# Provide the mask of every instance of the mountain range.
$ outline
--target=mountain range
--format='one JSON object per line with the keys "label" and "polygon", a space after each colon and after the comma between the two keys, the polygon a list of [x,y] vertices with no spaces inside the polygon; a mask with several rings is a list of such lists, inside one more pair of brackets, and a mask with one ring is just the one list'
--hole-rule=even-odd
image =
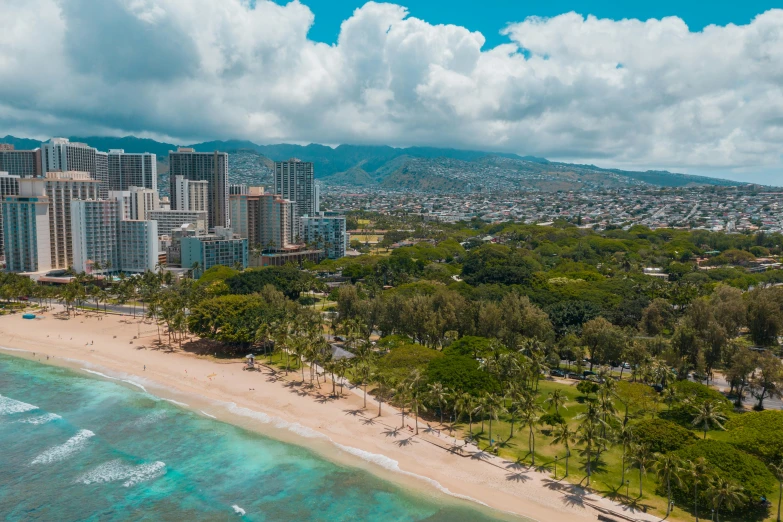
{"label": "mountain range", "polygon": [[[447,192],[491,190],[587,190],[621,188],[626,186],[643,185],[674,187],[707,185],[718,186],[737,186],[743,183],[728,180],[660,171],[628,171],[549,161],[543,158],[505,153],[426,147],[395,148],[388,146],[369,146],[343,145],[332,147],[317,144],[303,145],[288,144],[260,145],[245,140],[213,141],[187,145],[200,152],[224,151],[232,153],[229,163],[231,183],[269,184],[274,161],[286,160],[293,157],[314,163],[316,176],[325,185],[350,187]],[[127,152],[150,152],[158,155],[161,189],[167,193],[167,168],[168,152],[176,149],[178,145],[130,136],[124,137],[74,137],[69,140],[86,143],[100,150],[123,149]],[[21,150],[39,147],[40,141],[9,136],[0,139],[0,143],[10,143]]]}

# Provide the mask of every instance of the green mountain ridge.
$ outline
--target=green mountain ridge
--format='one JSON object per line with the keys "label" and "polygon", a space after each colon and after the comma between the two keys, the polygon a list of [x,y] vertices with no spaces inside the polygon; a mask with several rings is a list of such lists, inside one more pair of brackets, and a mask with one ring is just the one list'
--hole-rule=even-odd
{"label": "green mountain ridge", "polygon": [[[389,146],[342,145],[334,147],[317,144],[302,145],[288,144],[259,145],[247,140],[216,140],[186,145],[202,152],[218,150],[244,155],[235,157],[242,166],[234,172],[230,161],[232,181],[244,183],[267,182],[272,162],[286,160],[293,157],[316,164],[316,179],[327,185],[367,187],[377,186],[386,189],[441,191],[486,190],[575,190],[616,188],[639,184],[672,187],[707,185],[724,186],[737,186],[743,183],[728,180],[659,171],[625,171],[617,169],[604,169],[596,166],[551,162],[543,158],[506,153],[427,147],[396,148]],[[167,162],[168,152],[177,149],[178,145],[135,136],[117,137],[74,137],[69,140],[86,143],[101,150],[123,149],[127,152],[149,152],[157,154],[161,166]],[[38,141],[8,135],[0,141],[14,144],[17,149],[29,149],[41,145]],[[253,164],[262,170],[256,177],[253,173]]]}

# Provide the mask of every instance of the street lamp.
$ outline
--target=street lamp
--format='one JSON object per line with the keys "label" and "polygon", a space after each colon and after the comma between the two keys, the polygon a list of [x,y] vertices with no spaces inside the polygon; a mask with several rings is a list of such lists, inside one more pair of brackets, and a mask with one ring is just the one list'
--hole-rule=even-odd
{"label": "street lamp", "polygon": [[557,479],[557,465],[559,458],[559,456],[556,456],[554,460],[555,462],[554,473],[554,477],[556,481]]}
{"label": "street lamp", "polygon": [[626,479],[626,497],[629,498],[629,487],[630,483],[629,479]]}

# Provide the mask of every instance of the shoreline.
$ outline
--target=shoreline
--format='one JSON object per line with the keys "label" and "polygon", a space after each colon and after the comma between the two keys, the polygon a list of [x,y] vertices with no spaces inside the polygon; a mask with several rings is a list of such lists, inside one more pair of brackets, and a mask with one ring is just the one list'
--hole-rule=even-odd
{"label": "shoreline", "polygon": [[369,397],[365,416],[361,396],[346,387],[344,396],[330,399],[331,384],[326,382],[323,395],[316,389],[308,390],[293,371],[287,379],[265,367],[263,372],[244,372],[241,361],[221,360],[182,351],[166,351],[153,347],[158,335],[155,325],[127,317],[89,313],[61,320],[48,311],[44,319],[24,320],[17,314],[0,317],[1,350],[11,356],[34,355],[37,362],[88,372],[102,378],[116,380],[201,415],[244,428],[274,439],[304,447],[334,463],[366,470],[415,494],[433,497],[446,494],[456,503],[469,502],[488,507],[500,517],[509,515],[547,522],[595,520],[602,510],[611,510],[631,520],[661,520],[656,517],[617,505],[595,494],[583,493],[575,486],[550,479],[548,475],[482,452],[456,449],[459,443],[419,421],[419,436],[402,430],[394,408],[384,403],[382,416],[377,418],[377,403]]}

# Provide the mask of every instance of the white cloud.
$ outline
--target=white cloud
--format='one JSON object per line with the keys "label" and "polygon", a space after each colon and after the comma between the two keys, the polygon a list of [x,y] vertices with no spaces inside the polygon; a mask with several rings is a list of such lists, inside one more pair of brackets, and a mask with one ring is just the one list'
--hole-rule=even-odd
{"label": "white cloud", "polygon": [[0,45],[0,132],[45,136],[56,134],[141,134],[173,137],[180,140],[242,138],[262,142],[382,143],[394,145],[434,145],[501,150],[609,165],[682,169],[768,169],[780,166],[783,137],[783,10],[769,10],[747,25],[711,26],[694,33],[679,19],[612,21],[570,13],[548,19],[532,18],[507,26],[508,44],[481,51],[485,37],[462,27],[432,24],[409,16],[402,6],[369,2],[344,21],[336,45],[308,41],[307,32],[316,21],[307,6],[295,0],[284,6],[263,0],[5,0]]}

